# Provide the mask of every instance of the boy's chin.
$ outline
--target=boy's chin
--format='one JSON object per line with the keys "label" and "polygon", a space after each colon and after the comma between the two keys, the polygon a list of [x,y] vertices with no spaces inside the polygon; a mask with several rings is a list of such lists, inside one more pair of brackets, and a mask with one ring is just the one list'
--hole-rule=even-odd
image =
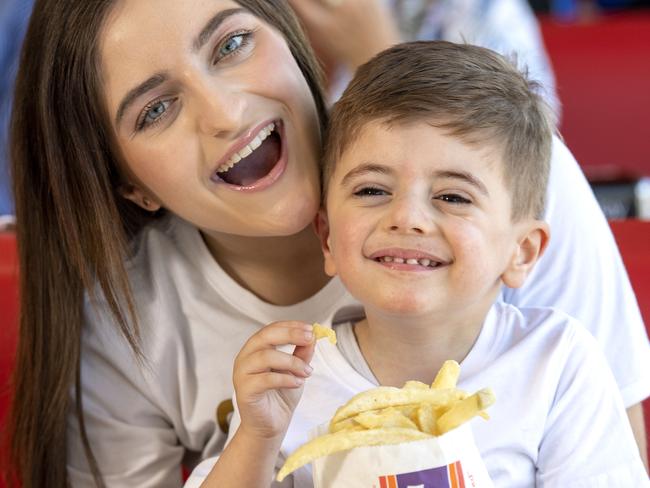
{"label": "boy's chin", "polygon": [[432,316],[435,312],[431,306],[430,300],[424,301],[408,300],[393,301],[388,304],[384,303],[379,307],[374,307],[376,312],[381,315],[388,317],[392,317],[403,320],[414,319],[412,320],[422,319],[426,319]]}

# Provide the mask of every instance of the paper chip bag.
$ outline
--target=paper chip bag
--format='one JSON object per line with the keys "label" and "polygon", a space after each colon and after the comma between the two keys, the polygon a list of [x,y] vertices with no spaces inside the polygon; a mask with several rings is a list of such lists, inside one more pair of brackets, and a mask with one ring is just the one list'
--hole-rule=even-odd
{"label": "paper chip bag", "polygon": [[[356,448],[316,459],[313,463],[313,480],[315,488],[345,487],[350,488],[482,488],[494,487],[475,444],[469,422],[437,437],[391,445],[382,445]],[[327,425],[318,428],[318,433],[327,432]]]}

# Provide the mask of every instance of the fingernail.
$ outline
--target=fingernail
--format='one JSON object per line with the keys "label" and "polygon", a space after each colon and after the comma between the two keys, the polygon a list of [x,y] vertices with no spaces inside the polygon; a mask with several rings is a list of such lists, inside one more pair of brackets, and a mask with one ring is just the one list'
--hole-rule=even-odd
{"label": "fingernail", "polygon": [[294,377],[295,382],[297,385],[301,385],[303,384],[305,380],[302,378],[298,377]]}
{"label": "fingernail", "polygon": [[313,373],[313,369],[310,365],[306,365],[304,369],[304,371],[307,375],[311,375],[312,371]]}
{"label": "fingernail", "polygon": [[312,341],[313,339],[313,331],[311,330],[309,330],[304,332],[304,336],[307,341]]}

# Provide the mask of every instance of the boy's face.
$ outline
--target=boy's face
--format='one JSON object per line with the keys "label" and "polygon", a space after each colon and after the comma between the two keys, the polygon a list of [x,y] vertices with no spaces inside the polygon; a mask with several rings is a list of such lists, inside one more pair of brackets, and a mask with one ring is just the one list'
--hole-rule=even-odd
{"label": "boy's face", "polygon": [[547,231],[544,223],[529,218],[516,223],[511,222],[511,199],[502,177],[501,149],[471,146],[424,122],[388,126],[378,121],[367,124],[353,144],[342,155],[331,178],[326,203],[327,215],[321,213],[318,227],[324,249],[326,270],[330,275],[338,274],[351,293],[369,309],[386,314],[418,316],[437,312],[467,314],[475,310],[480,314],[493,302],[501,284],[519,287],[546,243]]}

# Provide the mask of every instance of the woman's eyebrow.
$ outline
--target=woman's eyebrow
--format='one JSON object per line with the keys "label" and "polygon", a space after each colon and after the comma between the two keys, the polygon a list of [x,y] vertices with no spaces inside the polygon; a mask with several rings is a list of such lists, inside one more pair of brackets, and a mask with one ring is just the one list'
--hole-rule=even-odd
{"label": "woman's eyebrow", "polygon": [[[125,112],[134,101],[148,91],[167,81],[168,77],[167,73],[157,73],[152,76],[129,91],[122,100],[117,111],[115,122],[116,126],[120,124]],[[205,45],[212,35],[219,27],[225,19],[233,15],[246,12],[244,8],[233,8],[220,11],[211,18],[205,25],[193,43],[193,47],[194,51],[198,51]]]}
{"label": "woman's eyebrow", "polygon": [[228,9],[219,12],[210,19],[206,24],[197,37],[193,44],[193,48],[195,51],[199,51],[209,39],[213,33],[225,19],[233,15],[245,12],[247,11],[243,8],[234,8]]}
{"label": "woman's eyebrow", "polygon": [[163,83],[168,79],[168,75],[165,73],[157,73],[128,92],[121,102],[117,111],[115,122],[117,127],[120,123],[124,114],[129,107],[135,100],[148,91],[158,86]]}

